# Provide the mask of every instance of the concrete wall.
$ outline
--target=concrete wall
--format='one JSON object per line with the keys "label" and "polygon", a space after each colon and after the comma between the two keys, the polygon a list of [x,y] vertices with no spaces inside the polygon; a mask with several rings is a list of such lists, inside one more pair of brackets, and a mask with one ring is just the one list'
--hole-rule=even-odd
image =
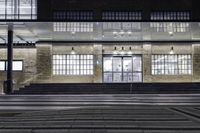
{"label": "concrete wall", "polygon": [[195,44],[192,46],[193,56],[193,82],[200,82],[200,44]]}
{"label": "concrete wall", "polygon": [[47,83],[50,78],[51,80],[52,72],[52,45],[50,44],[44,44],[40,45],[38,44],[36,45],[37,51],[36,59],[37,65],[37,82],[46,82],[47,80]]}
{"label": "concrete wall", "polygon": [[[13,72],[13,78],[15,82],[15,89],[19,88],[20,87],[29,83],[29,81],[35,80],[34,79],[35,74],[36,76],[36,55],[37,53],[36,48],[14,48],[13,53],[13,60],[23,60],[23,71],[17,72]],[[6,79],[6,71],[0,71],[0,92],[2,92],[3,86],[3,81],[7,80]],[[0,60],[6,60],[7,58],[7,49],[5,48],[0,48]]]}

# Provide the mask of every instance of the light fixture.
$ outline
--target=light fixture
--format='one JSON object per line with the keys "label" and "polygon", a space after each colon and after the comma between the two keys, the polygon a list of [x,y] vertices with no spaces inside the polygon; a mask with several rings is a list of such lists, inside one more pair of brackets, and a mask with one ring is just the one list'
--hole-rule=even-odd
{"label": "light fixture", "polygon": [[114,49],[113,54],[116,55],[117,53],[117,47],[114,47]]}
{"label": "light fixture", "polygon": [[122,30],[120,32],[121,37],[122,36],[123,36],[125,32]]}
{"label": "light fixture", "polygon": [[173,36],[173,31],[170,31],[168,32],[170,36]]}
{"label": "light fixture", "polygon": [[77,32],[74,31],[72,31],[71,34],[73,35]]}
{"label": "light fixture", "polygon": [[170,52],[170,54],[174,54],[174,49],[172,45]]}
{"label": "light fixture", "polygon": [[113,31],[113,35],[117,35],[118,33],[119,32]]}
{"label": "light fixture", "polygon": [[75,54],[74,47],[72,47],[71,54]]}
{"label": "light fixture", "polygon": [[122,47],[121,55],[124,55],[124,47]]}
{"label": "light fixture", "polygon": [[131,55],[132,54],[132,50],[130,46],[129,49],[128,54]]}
{"label": "light fixture", "polygon": [[133,32],[129,31],[126,33],[130,36],[132,33]]}

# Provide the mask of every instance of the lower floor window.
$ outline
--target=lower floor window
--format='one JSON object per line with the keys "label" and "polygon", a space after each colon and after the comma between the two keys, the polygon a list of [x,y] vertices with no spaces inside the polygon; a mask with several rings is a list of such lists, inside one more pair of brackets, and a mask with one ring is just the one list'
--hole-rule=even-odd
{"label": "lower floor window", "polygon": [[[22,71],[23,69],[23,61],[18,60],[20,61],[15,60],[14,62],[13,60],[12,67],[13,71]],[[7,61],[5,60],[1,60],[0,63],[0,71],[6,71],[7,69]]]}
{"label": "lower floor window", "polygon": [[62,54],[58,54],[60,55],[53,55],[53,75],[93,75],[93,68],[94,70],[93,61],[93,55],[76,55],[72,54],[68,55]]}
{"label": "lower floor window", "polygon": [[188,54],[184,55],[152,55],[152,74],[155,75],[179,75],[192,74],[192,55]]}

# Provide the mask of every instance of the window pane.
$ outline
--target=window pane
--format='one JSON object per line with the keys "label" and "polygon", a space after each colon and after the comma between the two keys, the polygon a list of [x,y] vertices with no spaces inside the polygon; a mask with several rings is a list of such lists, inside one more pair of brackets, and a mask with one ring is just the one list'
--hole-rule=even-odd
{"label": "window pane", "polygon": [[21,61],[13,61],[13,70],[16,71],[22,71],[23,69],[22,70],[23,64],[23,62]]}
{"label": "window pane", "polygon": [[191,74],[192,70],[192,60],[191,55],[152,55],[152,74],[155,75],[163,75],[161,74],[170,75],[187,74]]}
{"label": "window pane", "polygon": [[112,57],[104,57],[104,63],[103,61],[104,65],[104,71],[107,72],[112,72]]}
{"label": "window pane", "polygon": [[5,71],[5,61],[0,61],[0,71]]}
{"label": "window pane", "polygon": [[93,75],[93,58],[92,56],[92,61],[90,58],[86,58],[94,55],[53,55],[53,74],[58,75]]}

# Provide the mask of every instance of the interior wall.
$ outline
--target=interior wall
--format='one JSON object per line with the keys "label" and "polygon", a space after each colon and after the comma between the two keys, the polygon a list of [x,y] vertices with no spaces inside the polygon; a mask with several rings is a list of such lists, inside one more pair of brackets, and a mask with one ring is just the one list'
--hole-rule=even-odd
{"label": "interior wall", "polygon": [[[23,71],[16,72],[15,70],[13,73],[13,79],[15,83],[14,86],[15,89],[17,89],[22,86],[27,84],[31,81],[33,81],[36,74],[36,55],[37,53],[36,48],[14,48],[13,51],[13,60],[23,60]],[[7,74],[6,71],[0,71],[0,90],[2,93],[3,89],[3,83],[6,79]],[[0,48],[0,60],[6,60],[7,58],[7,49],[5,48]]]}

